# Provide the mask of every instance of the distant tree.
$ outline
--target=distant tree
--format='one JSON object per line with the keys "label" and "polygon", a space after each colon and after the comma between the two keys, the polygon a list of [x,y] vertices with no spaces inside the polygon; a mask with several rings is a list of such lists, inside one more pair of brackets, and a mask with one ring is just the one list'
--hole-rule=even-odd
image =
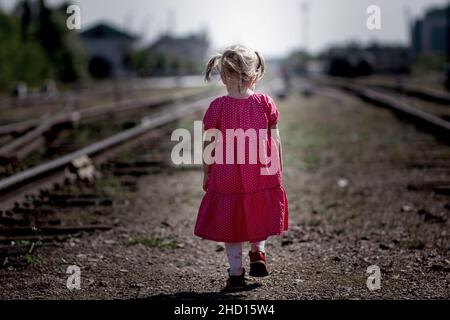
{"label": "distant tree", "polygon": [[50,64],[42,47],[39,42],[30,38],[25,41],[22,39],[23,34],[20,20],[18,18],[9,16],[0,11],[0,41],[1,45],[0,56],[0,89],[4,90],[9,88],[15,82],[20,81],[24,81],[30,84],[37,84],[43,79],[47,78],[50,73]]}
{"label": "distant tree", "polygon": [[85,70],[86,64],[85,55],[77,34],[67,29],[66,25],[65,6],[57,10],[52,10],[47,7],[44,0],[39,0],[39,17],[36,35],[44,49],[51,64],[54,76],[60,80],[68,82],[74,81],[80,78]]}
{"label": "distant tree", "polygon": [[30,85],[41,85],[44,80],[50,78],[62,81],[74,81],[85,75],[87,65],[83,48],[76,32],[70,31],[66,28],[65,21],[66,17],[65,6],[55,10],[48,8],[43,0],[39,0],[39,13],[37,17],[32,15],[30,0],[22,0],[17,7],[19,15],[7,15],[0,9],[0,90],[8,90],[15,82],[23,81]]}
{"label": "distant tree", "polygon": [[25,42],[28,38],[29,34],[29,30],[31,22],[31,10],[30,5],[28,0],[24,0],[21,4],[21,26],[22,38]]}
{"label": "distant tree", "polygon": [[137,74],[143,76],[177,75],[194,74],[199,74],[202,72],[203,66],[197,62],[175,56],[168,55],[160,52],[156,52],[151,49],[147,48],[146,49],[136,50],[132,52],[127,56],[126,65]]}
{"label": "distant tree", "polygon": [[337,56],[339,57],[334,57],[330,58],[329,65],[328,73],[333,76],[348,77],[353,77],[355,74],[354,66],[353,66],[350,61],[347,57]]}

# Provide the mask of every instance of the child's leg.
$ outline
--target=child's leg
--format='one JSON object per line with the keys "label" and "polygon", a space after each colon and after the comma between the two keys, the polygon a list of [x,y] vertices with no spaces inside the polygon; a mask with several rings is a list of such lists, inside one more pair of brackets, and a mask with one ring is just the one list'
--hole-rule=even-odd
{"label": "child's leg", "polygon": [[260,241],[258,242],[251,242],[251,251],[249,252],[250,262],[250,271],[248,275],[258,277],[264,277],[270,275],[266,264],[265,247],[265,241]]}
{"label": "child's leg", "polygon": [[225,246],[228,259],[230,267],[230,272],[229,272],[231,276],[236,276],[241,275],[243,271],[242,262],[242,244],[243,243],[240,242],[236,243],[225,243]]}
{"label": "child's leg", "polygon": [[251,242],[251,252],[256,252],[258,251],[265,252],[265,240],[257,242]]}

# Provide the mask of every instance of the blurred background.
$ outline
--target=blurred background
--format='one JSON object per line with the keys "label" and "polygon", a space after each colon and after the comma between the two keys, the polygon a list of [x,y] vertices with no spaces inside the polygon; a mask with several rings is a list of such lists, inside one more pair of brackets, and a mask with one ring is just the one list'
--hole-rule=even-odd
{"label": "blurred background", "polygon": [[[0,56],[0,89],[4,94],[17,93],[19,86],[22,95],[37,88],[60,89],[93,81],[118,77],[154,77],[200,75],[209,55],[235,43],[244,44],[262,52],[269,62],[277,64],[279,72],[296,74],[321,72],[336,76],[353,77],[376,75],[402,75],[413,81],[418,78],[426,79],[429,86],[448,87],[448,3],[444,0],[416,0],[376,1],[381,10],[381,30],[370,30],[365,26],[369,15],[365,12],[371,1],[344,0],[338,3],[330,0],[307,1],[289,0],[282,3],[275,1],[232,1],[222,2],[195,0],[189,2],[132,0],[128,1],[90,1],[30,0],[24,1],[0,0],[0,8],[2,52]],[[71,30],[66,28],[67,6],[75,3],[81,8],[81,30]]]}

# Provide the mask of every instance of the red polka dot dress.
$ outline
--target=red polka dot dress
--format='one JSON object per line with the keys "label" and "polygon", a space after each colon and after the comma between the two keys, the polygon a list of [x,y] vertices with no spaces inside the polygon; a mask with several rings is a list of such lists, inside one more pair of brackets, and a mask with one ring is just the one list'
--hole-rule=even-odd
{"label": "red polka dot dress", "polygon": [[[288,204],[286,194],[282,184],[281,171],[277,170],[275,174],[265,175],[261,174],[261,167],[267,167],[267,162],[262,162],[258,154],[258,161],[249,161],[250,145],[250,138],[245,139],[245,162],[237,161],[237,142],[234,143],[234,163],[230,164],[227,157],[227,129],[255,129],[258,133],[260,128],[267,130],[279,121],[279,113],[273,100],[269,96],[259,93],[254,93],[247,98],[243,99],[226,96],[215,99],[210,105],[203,118],[204,129],[218,129],[222,133],[223,157],[222,163],[217,160],[211,165],[208,181],[208,189],[201,202],[194,231],[195,235],[205,239],[223,242],[261,241],[272,235],[279,235],[288,228]],[[269,156],[271,151],[270,133],[266,147]],[[259,153],[260,146],[257,142]]]}

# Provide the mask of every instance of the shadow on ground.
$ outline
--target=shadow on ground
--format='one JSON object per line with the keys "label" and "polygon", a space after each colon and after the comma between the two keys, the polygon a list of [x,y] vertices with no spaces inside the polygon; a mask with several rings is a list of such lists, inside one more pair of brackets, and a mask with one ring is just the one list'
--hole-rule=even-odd
{"label": "shadow on ground", "polygon": [[246,296],[242,294],[232,294],[234,293],[245,292],[253,290],[262,286],[261,284],[256,283],[248,285],[245,289],[228,291],[229,290],[223,290],[219,292],[195,292],[191,291],[187,292],[180,292],[172,294],[160,294],[140,299],[141,300],[232,300],[241,299]]}

